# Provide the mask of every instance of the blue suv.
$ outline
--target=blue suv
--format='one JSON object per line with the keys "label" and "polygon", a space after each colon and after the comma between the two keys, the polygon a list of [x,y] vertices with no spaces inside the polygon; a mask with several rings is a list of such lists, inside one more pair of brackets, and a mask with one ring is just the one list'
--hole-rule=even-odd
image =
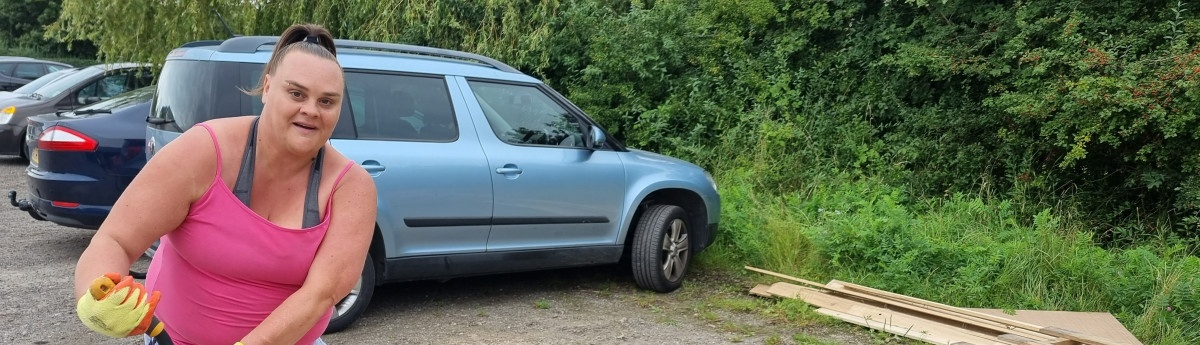
{"label": "blue suv", "polygon": [[[542,82],[496,60],[481,55],[417,46],[337,39],[338,59],[345,72],[347,97],[330,143],[374,176],[378,192],[377,226],[359,285],[338,306],[328,331],[342,330],[362,313],[377,284],[432,279],[627,262],[639,287],[667,293],[680,287],[692,257],[714,241],[720,213],[719,196],[711,176],[698,166],[666,156],[625,147],[569,101]],[[254,87],[278,37],[253,36],[189,43],[168,53],[147,122],[147,153],[152,154],[195,124],[209,119],[260,113],[262,101],[239,91]]]}

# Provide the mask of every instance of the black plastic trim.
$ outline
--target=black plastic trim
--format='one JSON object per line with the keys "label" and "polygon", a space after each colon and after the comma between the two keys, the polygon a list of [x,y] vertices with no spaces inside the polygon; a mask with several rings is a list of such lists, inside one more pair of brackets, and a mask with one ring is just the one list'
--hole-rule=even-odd
{"label": "black plastic trim", "polygon": [[492,225],[518,225],[541,224],[577,224],[600,223],[610,223],[608,217],[599,216],[601,217],[511,217],[493,218]]}
{"label": "black plastic trim", "polygon": [[583,247],[520,251],[475,253],[393,258],[386,259],[383,277],[384,283],[418,280],[447,278],[540,270],[554,268],[562,268],[611,264],[619,262],[624,249],[622,245],[607,245],[605,246]]}
{"label": "black plastic trim", "polygon": [[405,225],[409,227],[432,227],[455,226],[503,225],[513,225],[576,224],[601,223],[610,223],[609,219],[603,216],[595,217],[581,216],[583,217],[511,217],[489,218],[404,218]]}
{"label": "black plastic trim", "polygon": [[405,225],[409,227],[432,227],[455,226],[470,226],[491,225],[491,218],[405,218],[404,221]]}

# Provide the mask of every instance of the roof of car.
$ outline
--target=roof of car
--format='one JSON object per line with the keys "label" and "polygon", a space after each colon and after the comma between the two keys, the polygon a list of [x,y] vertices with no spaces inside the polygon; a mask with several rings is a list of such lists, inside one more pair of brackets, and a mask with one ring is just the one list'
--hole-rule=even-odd
{"label": "roof of car", "polygon": [[85,67],[83,68],[97,68],[109,70],[114,69],[126,68],[139,67],[150,67],[151,65],[147,63],[140,63],[125,62],[121,63],[105,63],[97,64]]}
{"label": "roof of car", "polygon": [[54,61],[42,60],[34,58],[17,56],[0,56],[0,61],[30,61],[46,63],[70,67],[71,65],[59,62]]}
{"label": "roof of car", "polygon": [[[382,70],[419,73],[433,73],[540,83],[541,82],[502,62],[482,55],[458,51],[421,46],[364,41],[335,39],[339,63],[347,69]],[[266,63],[278,38],[274,36],[241,36],[222,41],[198,41],[185,44],[170,53],[166,59],[205,60]],[[396,58],[408,60],[402,64],[395,63]]]}

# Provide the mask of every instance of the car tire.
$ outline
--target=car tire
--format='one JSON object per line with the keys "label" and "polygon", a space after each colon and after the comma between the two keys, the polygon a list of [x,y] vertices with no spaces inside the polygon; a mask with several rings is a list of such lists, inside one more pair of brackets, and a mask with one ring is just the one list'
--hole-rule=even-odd
{"label": "car tire", "polygon": [[24,137],[23,135],[20,139],[19,150],[18,155],[22,160],[29,161],[29,156],[27,152],[28,148]]}
{"label": "car tire", "polygon": [[338,332],[347,328],[357,320],[364,312],[372,297],[376,282],[375,277],[375,269],[372,256],[368,254],[362,273],[358,282],[351,292],[334,306],[334,311],[329,323],[324,333],[327,334]]}
{"label": "car tire", "polygon": [[674,291],[680,287],[690,262],[691,256],[688,218],[685,210],[675,205],[650,205],[643,213],[638,222],[632,245],[632,251],[630,261],[634,278],[639,287],[663,293]]}

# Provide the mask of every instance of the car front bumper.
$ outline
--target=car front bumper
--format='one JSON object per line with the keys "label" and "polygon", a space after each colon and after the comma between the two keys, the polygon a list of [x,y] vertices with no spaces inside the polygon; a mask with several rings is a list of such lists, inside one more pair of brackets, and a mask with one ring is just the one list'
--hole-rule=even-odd
{"label": "car front bumper", "polygon": [[21,155],[21,151],[22,143],[25,139],[25,126],[19,126],[12,124],[0,124],[0,155]]}

